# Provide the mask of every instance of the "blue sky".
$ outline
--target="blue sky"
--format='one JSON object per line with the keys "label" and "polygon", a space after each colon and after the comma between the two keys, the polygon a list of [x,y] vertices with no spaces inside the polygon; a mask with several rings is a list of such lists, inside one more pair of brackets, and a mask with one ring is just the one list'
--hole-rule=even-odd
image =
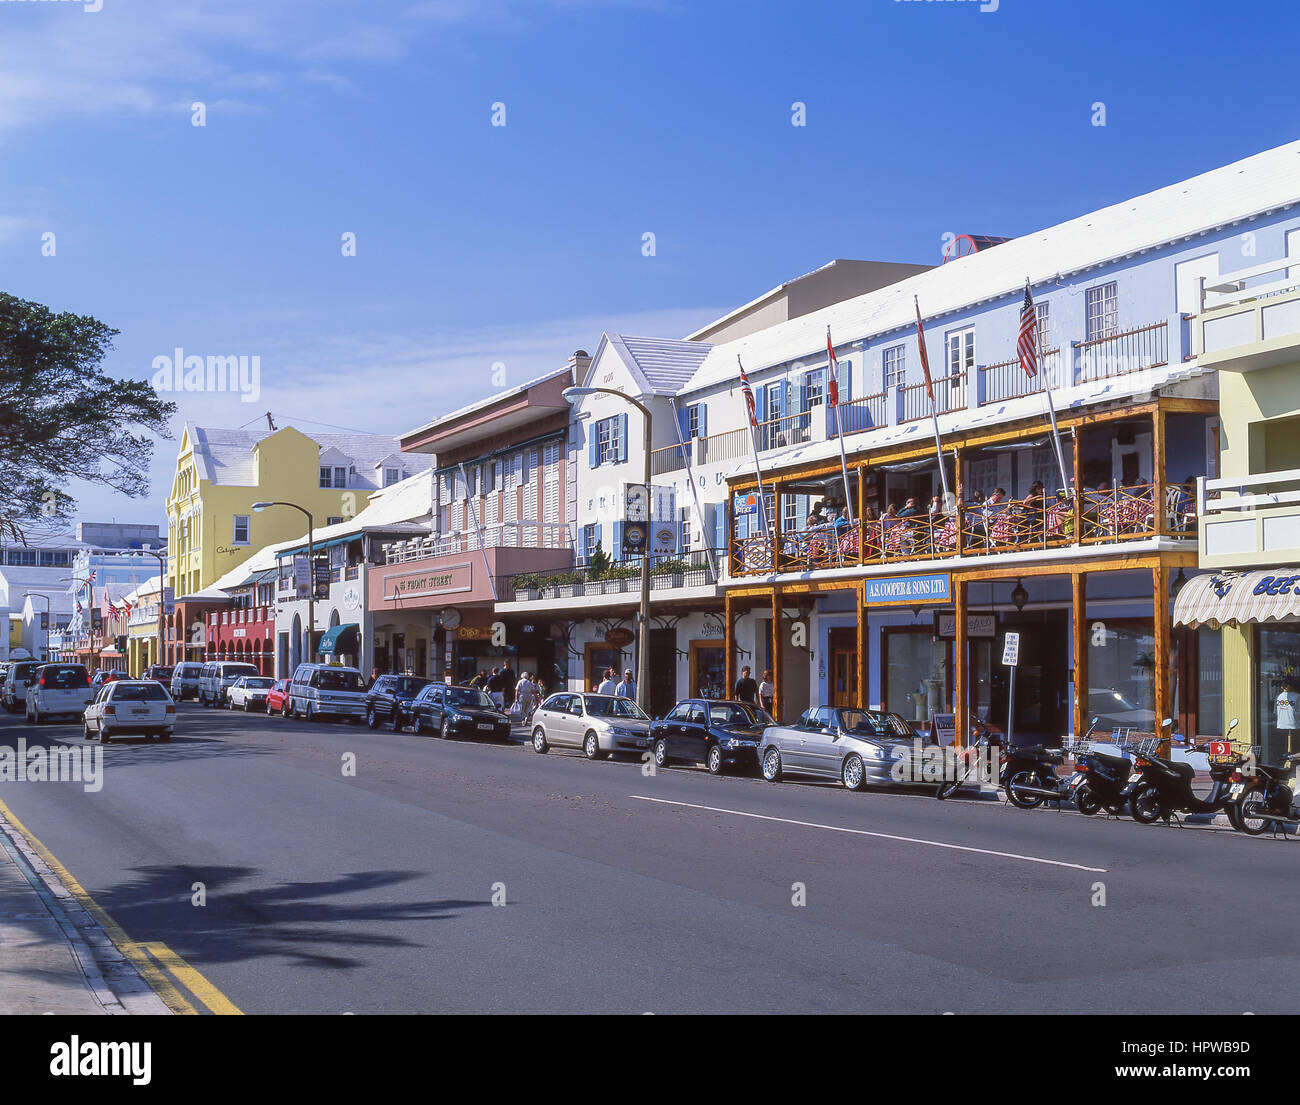
{"label": "blue sky", "polygon": [[[0,290],[98,317],[121,331],[109,369],[144,378],[160,353],[259,355],[261,396],[180,394],[181,419],[237,426],[273,410],[279,422],[398,433],[487,393],[496,361],[514,384],[557,366],[577,347],[594,348],[603,329],[674,336],[834,257],[935,263],[945,233],[1023,234],[1298,137],[1292,51],[1300,21],[1293,4],[1038,0],[860,0],[835,4],[634,0],[136,0],[0,1]],[[176,445],[159,444],[152,497],[142,502],[79,488],[81,518],[160,521]],[[192,102],[206,104],[206,127],[191,126]],[[806,103],[806,127],[791,126],[793,102]],[[357,234],[356,257],[341,256],[343,233]],[[505,103],[506,126],[491,126],[493,103]],[[56,256],[41,256],[44,233],[56,234]],[[642,256],[643,233],[656,235],[656,256]],[[1105,103],[1106,127],[1091,125],[1096,101]]]}

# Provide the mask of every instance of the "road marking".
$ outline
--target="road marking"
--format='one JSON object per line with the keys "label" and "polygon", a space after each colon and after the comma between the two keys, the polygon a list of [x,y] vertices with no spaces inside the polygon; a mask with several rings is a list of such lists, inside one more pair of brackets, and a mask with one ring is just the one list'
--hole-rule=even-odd
{"label": "road marking", "polygon": [[960,851],[1097,873],[1105,873],[1107,869],[1068,862],[937,841],[819,823],[809,822],[755,813],[637,795],[630,795],[632,799],[756,819],[764,820],[799,826]]}
{"label": "road marking", "polygon": [[45,846],[13,813],[4,802],[0,800],[0,813],[23,837],[74,898],[96,921],[112,942],[135,967],[140,975],[174,1013],[188,1015],[199,1013],[171,978],[179,982],[212,1013],[243,1015],[241,1011],[216,987],[180,956],[165,945],[157,942],[139,943],[132,940]]}

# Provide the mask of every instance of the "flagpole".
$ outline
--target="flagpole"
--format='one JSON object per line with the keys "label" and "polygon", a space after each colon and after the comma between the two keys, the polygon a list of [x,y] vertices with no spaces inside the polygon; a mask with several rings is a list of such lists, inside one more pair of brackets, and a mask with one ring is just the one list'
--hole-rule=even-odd
{"label": "flagpole", "polygon": [[952,497],[948,482],[937,416],[937,405],[928,366],[928,357],[925,350],[923,328],[919,307],[919,298],[914,295],[914,305],[916,310],[918,347],[931,408],[932,422],[944,499],[943,505],[946,512]]}
{"label": "flagpole", "polygon": [[[1066,472],[1057,421],[1048,378],[1048,367],[1043,356],[1044,352],[1039,346],[1039,332],[1035,316],[1032,334],[1033,346],[1040,371],[1042,389],[1047,405],[1052,431],[1052,439],[1063,489],[1070,493],[1070,482]],[[1026,305],[1024,310],[1028,311],[1032,305],[1032,296],[1029,280],[1026,276]]]}
{"label": "flagpole", "polygon": [[[840,418],[838,384],[837,378],[832,385],[831,378],[828,378],[827,394],[835,399],[831,407],[834,413],[835,431],[838,440],[845,497],[847,519],[850,525],[856,524],[852,504],[853,498],[850,489],[846,455]],[[834,355],[829,325],[827,331],[828,351],[830,355],[828,370],[829,375],[837,374],[838,365]]]}
{"label": "flagpole", "polygon": [[[685,464],[688,482],[690,486],[701,536],[704,537],[704,517],[691,464],[691,451],[684,437],[676,403],[676,397],[669,395],[669,404],[673,412],[681,454]],[[706,541],[705,551],[714,580],[719,578],[711,541]]]}
{"label": "flagpole", "polygon": [[[755,469],[758,497],[758,505],[761,529],[765,537],[769,535],[765,504],[765,495],[762,482],[756,436],[754,432],[756,428],[756,417],[752,406],[752,397],[746,401],[746,414],[749,427],[749,434]],[[736,354],[744,387],[749,391],[749,387],[740,356]]]}

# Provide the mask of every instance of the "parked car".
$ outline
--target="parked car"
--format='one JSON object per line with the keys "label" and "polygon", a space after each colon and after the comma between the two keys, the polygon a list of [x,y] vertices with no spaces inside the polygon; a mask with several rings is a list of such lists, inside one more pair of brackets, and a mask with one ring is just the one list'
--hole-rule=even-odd
{"label": "parked car", "polygon": [[6,673],[3,685],[0,689],[0,699],[7,710],[17,712],[24,707],[27,686],[27,682],[41,665],[40,662],[24,661],[14,663]]}
{"label": "parked car", "polygon": [[379,676],[365,695],[365,715],[369,728],[374,729],[386,721],[397,732],[413,718],[411,703],[424,687],[431,683],[430,679],[409,675],[388,674]]}
{"label": "parked car", "polygon": [[745,702],[724,700],[688,699],[677,703],[665,717],[652,723],[650,731],[656,765],[663,768],[675,761],[704,763],[711,774],[720,774],[729,767],[755,767],[758,763],[758,747],[765,727],[773,725],[774,721],[764,710]]}
{"label": "parked car", "polygon": [[261,674],[254,665],[245,662],[213,661],[203,664],[199,677],[198,698],[201,706],[220,707],[224,703],[229,688],[242,676],[257,676]]}
{"label": "parked car", "polygon": [[559,692],[548,697],[536,710],[533,717],[532,744],[537,753],[546,753],[551,746],[581,748],[588,759],[599,759],[616,752],[636,753],[651,748],[651,718],[631,699],[586,692]]}
{"label": "parked car", "polygon": [[83,737],[90,740],[97,735],[101,743],[108,743],[113,736],[140,734],[152,739],[170,741],[173,731],[176,707],[166,688],[157,680],[147,679],[133,680],[114,680],[102,688],[83,712]]}
{"label": "parked car", "polygon": [[183,662],[174,666],[170,683],[170,692],[174,700],[179,702],[191,696],[198,699],[199,693],[199,680],[204,665],[196,662]]}
{"label": "parked car", "polygon": [[246,712],[266,709],[268,694],[275,680],[268,676],[241,676],[232,684],[227,693],[226,700],[228,708],[232,710],[239,708]]}
{"label": "parked car", "polygon": [[787,774],[839,780],[847,789],[858,790],[867,785],[898,785],[892,774],[895,763],[910,755],[913,741],[919,739],[917,732],[899,715],[885,712],[823,706],[815,706],[806,710],[792,726],[772,726],[764,731],[759,755],[763,777],[777,783]]}
{"label": "parked car", "polygon": [[129,674],[123,671],[104,669],[98,669],[91,677],[91,689],[96,693],[109,682],[130,678]]}
{"label": "parked car", "polygon": [[486,693],[476,688],[430,683],[419,692],[410,707],[411,722],[416,734],[435,729],[444,739],[456,735],[488,736],[507,741],[510,735],[509,715],[495,705]]}
{"label": "parked car", "polygon": [[290,679],[282,678],[274,681],[267,694],[266,703],[266,713],[271,714],[278,714],[283,717],[288,718],[290,713],[289,698]]}
{"label": "parked car", "polygon": [[146,668],[142,676],[143,679],[151,679],[160,683],[165,687],[169,687],[173,673],[173,667],[165,665],[152,665]]}
{"label": "parked car", "polygon": [[25,710],[28,720],[37,725],[55,716],[81,716],[94,696],[89,674],[84,666],[79,664],[53,663],[40,666],[32,675],[25,699]]}
{"label": "parked car", "polygon": [[293,717],[310,721],[323,717],[345,717],[359,721],[365,712],[364,682],[358,669],[341,665],[309,663],[298,665],[290,684],[290,711]]}

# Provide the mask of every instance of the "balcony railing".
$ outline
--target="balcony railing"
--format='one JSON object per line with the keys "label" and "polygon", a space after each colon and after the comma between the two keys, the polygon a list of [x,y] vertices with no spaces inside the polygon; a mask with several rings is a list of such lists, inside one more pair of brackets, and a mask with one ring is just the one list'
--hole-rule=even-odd
{"label": "balcony railing", "polygon": [[[1115,544],[1153,538],[1159,530],[1154,484],[1145,483],[1105,490],[1085,490],[1080,497],[1030,498],[965,505],[955,513],[881,518],[783,533],[777,542],[770,535],[734,538],[729,552],[729,573],[734,576],[790,572],[1025,551],[1075,545]],[[1196,522],[1193,503],[1180,487],[1172,486],[1166,490],[1164,533],[1174,536],[1195,536]]]}
{"label": "balcony railing", "polygon": [[[967,381],[965,373],[961,372],[933,380],[934,410],[941,414],[966,408]],[[901,389],[903,397],[899,420],[900,424],[930,417],[932,411],[930,400],[923,383],[908,385]]]}
{"label": "balcony railing", "polygon": [[[840,404],[838,409],[840,431],[845,435],[889,425],[888,391],[878,393]],[[828,437],[834,435],[835,421],[835,413],[828,408]]]}
{"label": "balcony railing", "polygon": [[573,545],[569,527],[564,524],[533,522],[509,522],[487,525],[482,528],[482,545],[477,530],[460,531],[448,534],[417,537],[403,541],[382,543],[381,548],[384,564],[403,563],[440,556],[476,552],[483,548],[522,548],[571,549]]}
{"label": "balcony railing", "polygon": [[1026,374],[1018,358],[980,367],[979,371],[982,385],[979,401],[981,405],[1007,401],[1039,392],[1044,388],[1059,389],[1064,386],[1060,348],[1045,351],[1041,356],[1039,376],[1031,379]]}
{"label": "balcony railing", "polygon": [[[639,593],[642,562],[640,557],[612,563],[604,573],[597,574],[587,565],[562,571],[518,573],[496,577],[498,602],[532,600],[552,598],[563,599],[612,594],[626,594],[633,600]],[[724,550],[705,551],[694,550],[688,553],[654,556],[650,561],[652,591],[714,585],[717,581],[713,565],[721,569],[726,554]]]}
{"label": "balcony railing", "polygon": [[1074,344],[1077,361],[1077,380],[1081,382],[1106,378],[1151,369],[1168,363],[1168,322],[1161,322]]}

